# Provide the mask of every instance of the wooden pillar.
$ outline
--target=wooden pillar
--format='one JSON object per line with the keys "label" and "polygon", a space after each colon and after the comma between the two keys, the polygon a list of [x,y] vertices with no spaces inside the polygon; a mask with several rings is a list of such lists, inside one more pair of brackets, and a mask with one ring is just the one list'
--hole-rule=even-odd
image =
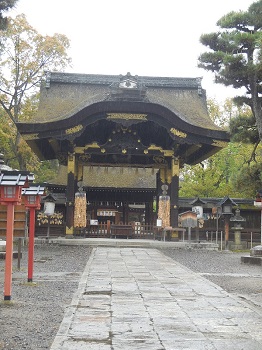
{"label": "wooden pillar", "polygon": [[179,203],[178,204],[179,197],[179,159],[177,158],[172,158],[171,163],[171,176],[170,197],[170,223],[172,227],[176,228],[178,227],[178,223]]}
{"label": "wooden pillar", "polygon": [[[166,167],[164,168],[160,168],[159,171],[157,181],[157,190],[158,202],[159,200],[159,196],[161,196],[163,195],[163,191],[162,187],[163,185],[167,185],[167,169]],[[169,195],[168,193],[165,195]]]}
{"label": "wooden pillar", "polygon": [[165,178],[165,170],[164,168],[160,168],[156,175],[156,213],[158,213],[159,209],[159,196],[161,196],[163,192],[161,188],[161,186],[165,184],[166,179]]}
{"label": "wooden pillar", "polygon": [[148,224],[150,223],[150,204],[151,203],[147,202],[145,204],[145,224],[149,225]]}
{"label": "wooden pillar", "polygon": [[98,220],[97,219],[97,213],[99,206],[96,201],[94,204],[94,208],[92,213],[93,215],[92,214],[92,219]]}
{"label": "wooden pillar", "polygon": [[76,164],[75,153],[70,153],[68,154],[67,177],[67,181],[66,202],[66,237],[69,237],[68,238],[73,235],[74,231],[74,200],[75,194],[76,180]]}
{"label": "wooden pillar", "polygon": [[153,199],[152,197],[152,201],[148,202],[145,203],[145,224],[151,225],[150,224],[154,223],[154,219],[153,206]]}
{"label": "wooden pillar", "polygon": [[230,221],[229,215],[225,215],[225,250],[229,250],[229,233],[230,229],[229,225]]}
{"label": "wooden pillar", "polygon": [[161,172],[160,174],[161,169],[160,168],[156,175],[156,213],[158,213],[159,205],[159,197],[161,194],[162,193],[161,188],[162,184],[163,184],[161,180]]}
{"label": "wooden pillar", "polygon": [[158,197],[162,194],[162,190],[161,187],[165,182],[165,169],[161,168],[161,170],[160,168],[156,175],[156,193]]}
{"label": "wooden pillar", "polygon": [[123,222],[124,224],[128,224],[128,213],[129,209],[128,202],[123,202]]}

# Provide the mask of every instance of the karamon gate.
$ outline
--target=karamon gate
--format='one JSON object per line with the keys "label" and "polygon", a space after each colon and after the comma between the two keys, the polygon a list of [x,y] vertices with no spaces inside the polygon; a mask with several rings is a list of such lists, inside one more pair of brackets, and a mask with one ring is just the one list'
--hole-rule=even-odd
{"label": "karamon gate", "polygon": [[[201,88],[201,78],[149,77],[148,76],[112,75],[73,74],[54,72],[47,72],[40,90],[40,102],[38,111],[34,119],[29,122],[17,123],[18,131],[41,160],[59,159],[60,172],[56,182],[66,185],[66,235],[74,234],[74,221],[75,195],[81,185],[87,193],[87,200],[97,204],[90,212],[89,219],[96,219],[102,209],[114,212],[115,218],[125,223],[129,220],[127,212],[134,206],[144,205],[145,221],[149,223],[157,218],[153,213],[153,199],[159,206],[159,196],[163,195],[163,189],[169,197],[168,215],[170,219],[170,226],[178,228],[178,212],[179,172],[185,163],[191,165],[201,162],[225,147],[230,136],[213,123],[208,115],[205,90]],[[122,207],[121,214],[117,208]]]}

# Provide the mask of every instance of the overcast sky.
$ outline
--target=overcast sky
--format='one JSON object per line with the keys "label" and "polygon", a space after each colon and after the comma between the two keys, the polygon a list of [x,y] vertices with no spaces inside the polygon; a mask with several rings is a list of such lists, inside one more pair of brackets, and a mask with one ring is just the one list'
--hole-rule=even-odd
{"label": "overcast sky", "polygon": [[19,0],[15,11],[8,13],[14,17],[17,14],[24,13],[28,21],[39,33],[51,35],[55,33],[65,34],[70,40],[71,48],[69,53],[72,58],[73,67],[66,71],[71,72],[93,74],[125,74],[129,72],[133,75],[164,76],[177,77],[203,77],[202,85],[207,91],[208,97],[220,100],[234,95],[232,90],[213,83],[213,76],[201,69],[197,68],[197,59],[200,53],[207,49],[199,43],[200,34],[217,31],[216,22],[224,15],[231,11],[246,10],[255,1],[247,0],[222,0],[218,1],[206,0],[159,0],[78,0],[74,1],[60,0],[46,0],[42,1],[24,0]]}

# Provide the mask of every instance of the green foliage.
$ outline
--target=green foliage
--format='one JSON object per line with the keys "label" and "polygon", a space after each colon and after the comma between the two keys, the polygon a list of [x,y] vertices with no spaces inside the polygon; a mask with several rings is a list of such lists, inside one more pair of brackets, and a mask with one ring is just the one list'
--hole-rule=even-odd
{"label": "green foliage", "polygon": [[39,86],[42,80],[46,70],[63,70],[71,61],[67,54],[67,50],[69,47],[69,41],[67,37],[61,34],[55,34],[52,36],[43,36],[36,31],[27,21],[25,15],[19,15],[14,19],[10,19],[7,27],[5,31],[0,31],[1,41],[3,46],[3,50],[0,59],[0,105],[2,108],[1,113],[5,112],[6,117],[10,117],[7,126],[10,130],[10,151],[6,150],[5,144],[1,144],[1,151],[6,153],[10,152],[10,161],[15,162],[15,169],[34,171],[41,167],[39,161],[35,155],[17,132],[15,125],[18,121],[23,121],[30,120],[35,115],[38,106]]}
{"label": "green foliage", "polygon": [[36,180],[36,181],[41,183],[46,182],[51,182],[52,184],[53,180],[57,177],[58,170],[59,168],[59,164],[58,160],[46,160],[48,161],[43,161],[39,162],[39,165],[37,170],[36,168],[34,172]]}
{"label": "green foliage", "polygon": [[[34,173],[36,182],[48,182],[55,178],[57,174],[58,170],[58,160],[49,161],[45,161],[41,162],[29,147],[25,141],[21,139],[18,150],[18,154],[23,157],[26,169]],[[1,108],[0,109],[0,121],[1,125],[0,132],[0,139],[1,151],[4,155],[4,163],[14,169],[19,169],[19,162],[15,152],[14,151],[15,136],[16,128]],[[28,101],[28,107],[30,111],[29,104],[29,99]]]}
{"label": "green foliage", "polygon": [[231,136],[232,141],[236,141],[238,142],[240,141],[244,143],[257,144],[255,143],[259,142],[259,137],[257,129],[256,124],[255,118],[253,116],[239,115],[238,117],[231,119],[230,124],[230,129],[232,137]]}
{"label": "green foliage", "polygon": [[19,165],[16,157],[13,151],[14,143],[14,135],[16,131],[14,124],[9,120],[8,116],[7,116],[2,108],[0,108],[0,121],[1,125],[0,132],[0,140],[1,150],[0,150],[4,155],[4,160],[5,164],[15,169],[19,169]]}
{"label": "green foliage", "polygon": [[251,107],[257,126],[260,139],[262,139],[262,112],[261,108],[262,98],[262,65],[261,61],[262,55],[262,0],[260,0],[250,5],[247,11],[231,12],[227,14],[217,21],[217,25],[220,31],[214,33],[204,34],[200,37],[200,42],[208,48],[208,51],[199,56],[198,66],[208,71],[215,73],[215,82],[220,83],[226,86],[231,86],[237,89],[241,89],[240,96],[235,97],[235,101],[240,105],[246,104]]}
{"label": "green foliage", "polygon": [[[233,184],[235,188],[237,188],[241,189],[241,192],[242,196],[240,197],[245,197],[250,198],[255,197],[256,193],[257,193],[258,189],[261,189],[262,181],[262,172],[261,155],[260,158],[260,162],[253,162],[250,166],[249,164],[245,164],[242,166],[240,171],[238,172],[233,180]],[[260,155],[261,153],[261,148],[260,150]]]}
{"label": "green foliage", "polygon": [[226,195],[233,197],[251,198],[255,196],[257,189],[262,187],[261,167],[262,153],[262,147],[259,143],[259,138],[253,115],[248,107],[241,107],[234,104],[232,100],[226,100],[223,106],[218,104],[213,100],[209,100],[208,105],[209,113],[212,120],[217,124],[225,128],[230,124],[230,130],[233,134],[232,139],[228,146],[202,163],[191,167],[186,165],[181,173],[180,191],[179,195],[187,197],[223,197]]}
{"label": "green foliage", "polygon": [[185,167],[182,174],[183,180],[181,183],[180,196],[193,197],[222,197],[228,195],[236,194],[231,181],[231,177],[234,171],[236,171],[237,165],[235,161],[236,155],[238,155],[238,149],[236,145],[231,142],[228,147],[224,149],[201,164],[196,165],[190,168]]}
{"label": "green foliage", "polygon": [[[252,145],[231,142],[226,148],[210,158],[202,164],[199,164],[192,167],[187,166],[181,171],[182,177],[181,186],[179,195],[183,197],[224,197],[226,194],[232,197],[247,198],[254,197],[258,188],[261,188],[261,174],[262,168],[259,162],[249,162],[251,153],[253,149]],[[261,147],[258,151],[257,158],[261,160]]]}
{"label": "green foliage", "polygon": [[59,34],[54,34],[54,36],[43,36],[36,31],[27,21],[25,15],[20,15],[13,19],[9,19],[9,24],[6,31],[2,35],[2,43],[4,48],[0,63],[0,102],[4,109],[11,119],[15,122],[19,120],[21,111],[23,107],[24,100],[34,94],[39,89],[39,85],[44,75],[44,70],[63,70],[71,61],[67,54],[67,50],[69,47],[69,41],[66,36]]}

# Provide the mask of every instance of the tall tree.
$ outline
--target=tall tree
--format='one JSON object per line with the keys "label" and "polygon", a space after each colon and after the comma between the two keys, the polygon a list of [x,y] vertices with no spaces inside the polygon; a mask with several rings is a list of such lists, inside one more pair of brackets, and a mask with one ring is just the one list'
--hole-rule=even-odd
{"label": "tall tree", "polygon": [[[63,70],[71,61],[67,54],[67,50],[69,47],[69,40],[65,35],[59,34],[55,34],[52,36],[43,36],[36,31],[27,21],[25,15],[21,14],[14,19],[9,19],[8,25],[6,30],[0,33],[2,37],[2,43],[4,47],[0,63],[0,104],[10,119],[14,124],[23,118],[27,118],[29,113],[25,113],[25,106],[27,106],[28,99],[37,93],[40,83],[43,78],[45,70]],[[22,153],[23,147],[19,149],[19,145],[21,141],[20,135],[17,133],[13,146],[13,150],[19,160],[20,170],[26,169],[25,159]]]}
{"label": "tall tree", "polygon": [[[209,48],[208,52],[203,53],[199,57],[198,67],[215,73],[215,82],[223,84],[226,86],[232,86],[237,89],[241,89],[241,95],[234,98],[234,101],[240,104],[247,104],[251,109],[255,118],[260,140],[262,140],[262,63],[261,59],[262,39],[262,0],[260,0],[250,5],[247,11],[230,12],[217,21],[217,26],[220,28],[218,32],[203,34],[200,38],[200,42]],[[242,94],[243,88],[246,94]]]}
{"label": "tall tree", "polygon": [[4,13],[14,7],[17,1],[18,0],[0,0],[0,29],[2,30],[6,28],[7,26],[7,17],[4,16]]}

